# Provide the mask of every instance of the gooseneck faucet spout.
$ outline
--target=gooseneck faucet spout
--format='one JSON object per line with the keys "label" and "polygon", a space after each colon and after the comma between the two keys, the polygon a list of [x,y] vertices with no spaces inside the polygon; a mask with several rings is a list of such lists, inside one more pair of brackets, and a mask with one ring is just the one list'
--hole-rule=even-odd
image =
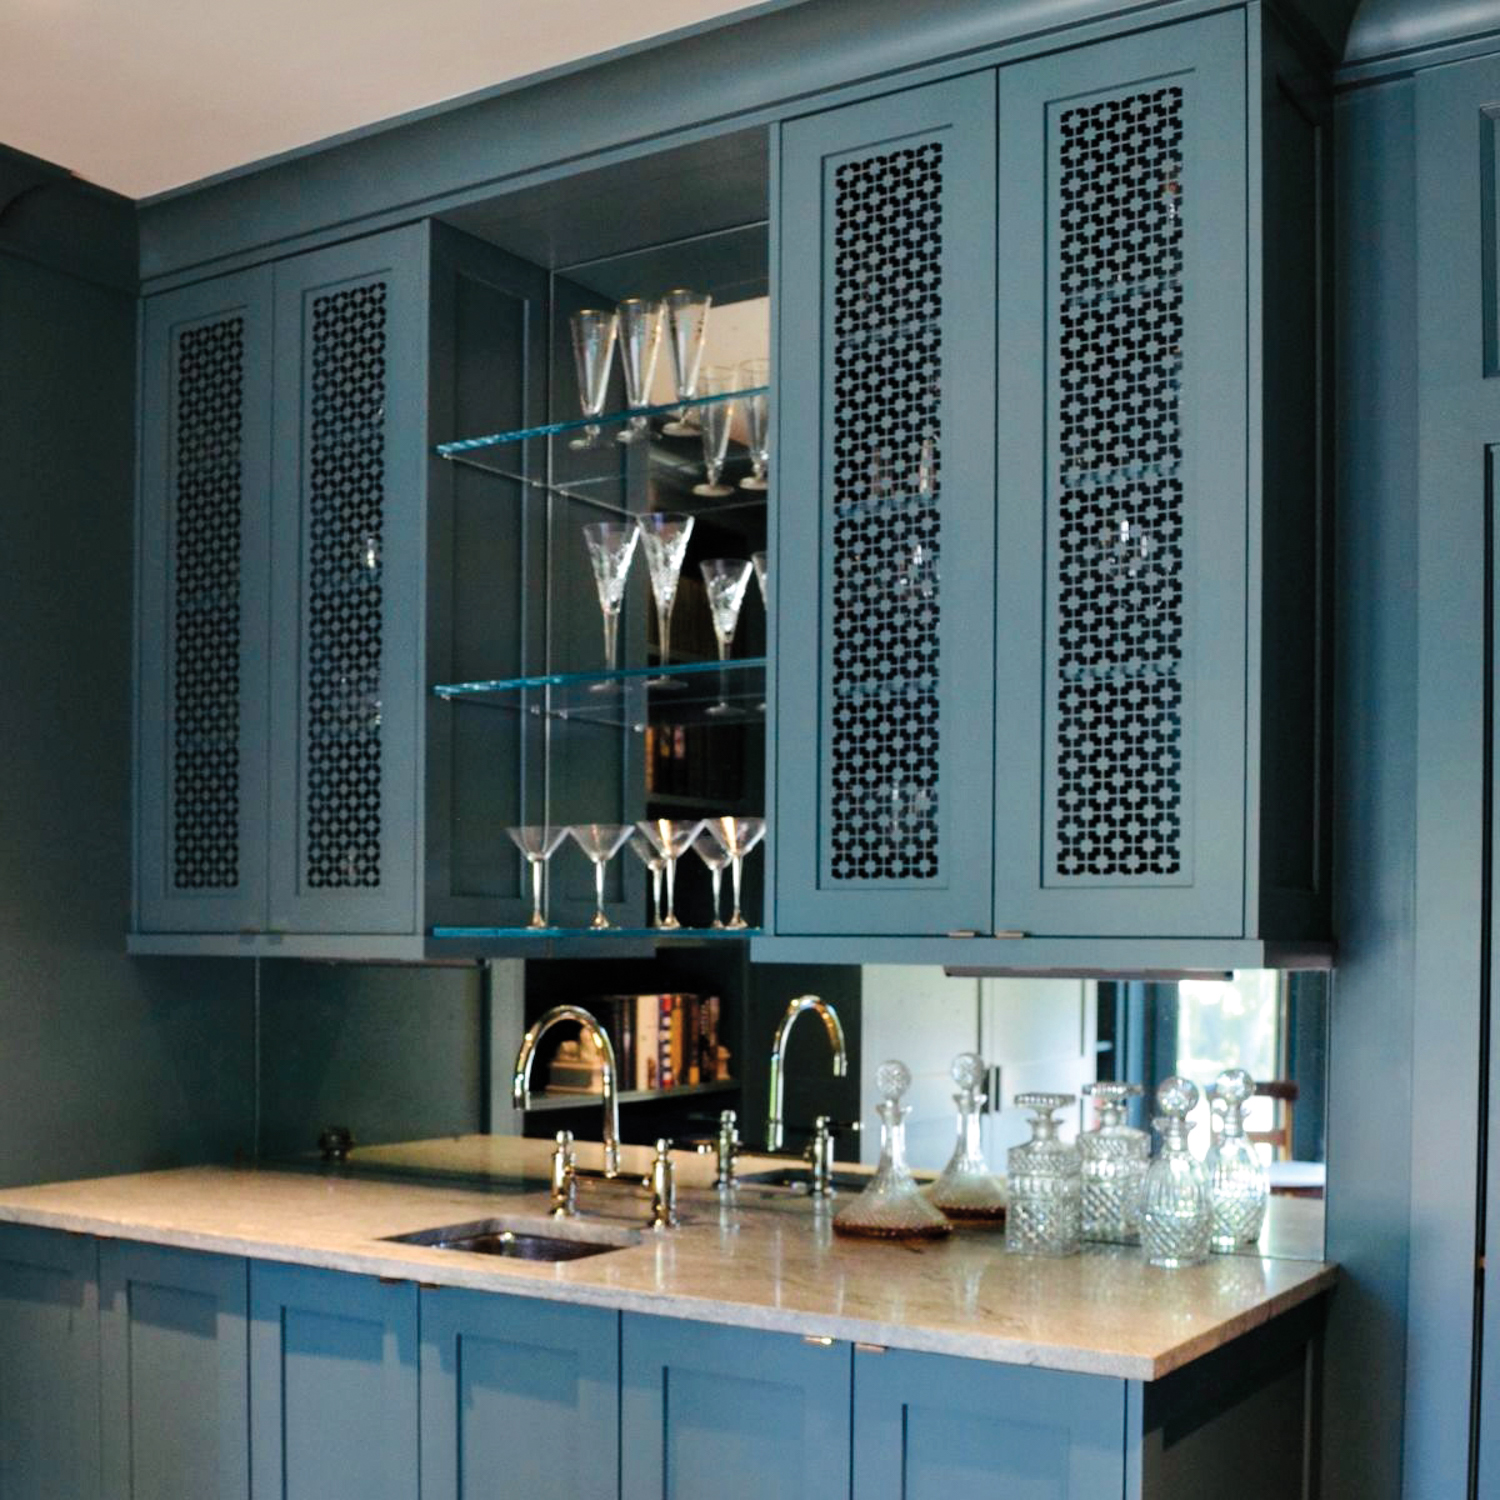
{"label": "gooseneck faucet spout", "polygon": [[770,1064],[770,1086],[766,1149],[771,1152],[781,1151],[784,1139],[784,1117],[785,1049],[795,1023],[802,1014],[811,1011],[819,1016],[827,1032],[833,1055],[832,1070],[836,1078],[847,1074],[847,1050],[843,1028],[833,1006],[816,995],[804,995],[791,1000],[774,1036]]}
{"label": "gooseneck faucet spout", "polygon": [[581,1026],[590,1037],[601,1057],[601,1074],[603,1117],[604,1174],[612,1178],[619,1173],[619,1146],[616,1056],[609,1037],[595,1016],[583,1007],[567,1004],[552,1007],[535,1022],[523,1037],[516,1061],[513,1082],[513,1102],[518,1109],[530,1106],[530,1074],[537,1046],[543,1035],[559,1022],[571,1022]]}

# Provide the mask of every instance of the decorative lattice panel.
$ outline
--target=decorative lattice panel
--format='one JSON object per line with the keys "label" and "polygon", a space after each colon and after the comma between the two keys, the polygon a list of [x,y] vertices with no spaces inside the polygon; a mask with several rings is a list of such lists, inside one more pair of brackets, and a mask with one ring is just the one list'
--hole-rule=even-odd
{"label": "decorative lattice panel", "polygon": [[1179,395],[1182,378],[1183,307],[1182,89],[1169,87],[1062,112],[1060,123],[1060,212],[1059,407],[1053,414],[1058,514],[1056,561],[1056,874],[1065,877],[1158,877],[1178,875],[1182,866],[1183,750],[1183,505]]}
{"label": "decorative lattice panel", "polygon": [[940,431],[943,145],[937,141],[850,161],[836,169],[832,210],[834,240],[831,709],[829,838],[833,879],[930,879],[939,875],[939,689]]}
{"label": "decorative lattice panel", "polygon": [[306,463],[306,880],[309,887],[365,889],[381,885],[381,779],[382,558],[384,509],[387,286],[373,283],[313,297]]}
{"label": "decorative lattice panel", "polygon": [[173,488],[174,644],[172,691],[172,883],[177,890],[233,889],[239,883],[240,735],[240,590],[245,327],[243,318],[235,317],[183,331],[176,345],[174,484]]}

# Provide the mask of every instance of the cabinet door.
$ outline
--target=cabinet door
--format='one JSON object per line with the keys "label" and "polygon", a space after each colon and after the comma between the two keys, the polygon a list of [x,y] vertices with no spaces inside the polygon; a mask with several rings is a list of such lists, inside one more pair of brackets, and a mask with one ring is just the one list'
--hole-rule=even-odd
{"label": "cabinet door", "polygon": [[1000,79],[1000,224],[999,555],[1021,561],[1018,587],[1000,602],[995,708],[997,826],[994,928],[1046,935],[1238,935],[1243,933],[1246,799],[1247,297],[1245,18],[1236,11],[1007,68]]}
{"label": "cabinet door", "polygon": [[141,479],[138,507],[137,780],[137,926],[145,932],[259,932],[266,923],[265,834],[270,418],[271,272],[264,269],[216,279],[144,302]]}
{"label": "cabinet door", "polygon": [[103,1467],[105,1500],[172,1500],[185,1496],[214,1496],[218,1500],[247,1500],[249,1490],[247,1264],[242,1258],[203,1254],[108,1240],[100,1246]]}
{"label": "cabinet door", "polygon": [[422,1493],[426,1500],[497,1500],[511,1496],[547,1496],[549,1500],[615,1500],[619,1493],[619,1314],[601,1309],[444,1288],[421,1293],[421,1351]]}
{"label": "cabinet door", "polygon": [[995,78],[987,72],[792,122],[782,131],[777,278],[777,465],[775,510],[775,932],[925,934],[987,929],[991,908],[993,621],[1011,589],[994,565]]}
{"label": "cabinet door", "polygon": [[426,232],[415,226],[294,258],[276,268],[275,472],[273,477],[270,849],[270,929],[277,932],[390,933],[417,929],[421,725],[425,699],[421,612],[426,469]]}
{"label": "cabinet door", "polygon": [[817,1345],[799,1337],[625,1313],[622,1338],[622,1500],[833,1500],[850,1495],[850,1350],[847,1344]]}
{"label": "cabinet door", "polygon": [[945,1500],[960,1494],[987,1500],[1023,1495],[1028,1500],[1096,1500],[1125,1493],[1125,1386],[1122,1380],[892,1350],[881,1353],[857,1351],[854,1366],[854,1494],[861,1500]]}
{"label": "cabinet door", "polygon": [[254,1500],[409,1500],[418,1493],[417,1288],[410,1282],[391,1283],[345,1273],[251,1262],[250,1419]]}
{"label": "cabinet door", "polygon": [[99,1334],[96,1242],[86,1237],[10,1225],[0,1227],[0,1494],[7,1500],[51,1500],[99,1495]]}

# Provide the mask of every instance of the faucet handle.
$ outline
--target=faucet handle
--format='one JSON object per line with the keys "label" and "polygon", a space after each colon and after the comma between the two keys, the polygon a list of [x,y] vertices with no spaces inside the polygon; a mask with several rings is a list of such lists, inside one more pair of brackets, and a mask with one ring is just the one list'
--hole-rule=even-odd
{"label": "faucet handle", "polygon": [[670,1154],[673,1145],[669,1138],[659,1138],[656,1142],[656,1153],[652,1163],[648,1184],[651,1192],[651,1212],[650,1227],[654,1230],[664,1230],[677,1226],[675,1170]]}
{"label": "faucet handle", "polygon": [[573,1132],[561,1129],[555,1136],[556,1143],[551,1161],[551,1215],[556,1218],[571,1218],[577,1215],[577,1179]]}

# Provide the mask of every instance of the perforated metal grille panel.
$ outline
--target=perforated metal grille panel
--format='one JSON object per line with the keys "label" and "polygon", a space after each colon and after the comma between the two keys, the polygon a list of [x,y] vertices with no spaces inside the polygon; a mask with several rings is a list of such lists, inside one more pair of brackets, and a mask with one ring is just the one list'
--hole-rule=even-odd
{"label": "perforated metal grille panel", "polygon": [[940,419],[943,195],[943,145],[937,141],[846,162],[835,171],[833,199],[834,283],[832,642],[829,835],[832,879],[932,879],[939,874]]}
{"label": "perforated metal grille panel", "polygon": [[175,890],[232,889],[239,883],[240,729],[240,591],[244,349],[244,319],[233,317],[182,331],[176,343],[174,489],[172,554],[174,573],[174,646],[172,692],[172,880]]}
{"label": "perforated metal grille panel", "polygon": [[1183,747],[1183,505],[1179,395],[1182,378],[1183,303],[1182,89],[1169,87],[1064,111],[1060,119],[1060,254],[1059,401],[1050,429],[1056,436],[1058,532],[1053,590],[1056,601],[1056,874],[1065,878],[1175,876],[1182,867]]}
{"label": "perforated metal grille panel", "polygon": [[311,362],[306,461],[306,881],[309,887],[367,889],[381,885],[381,782],[382,552],[384,511],[387,286],[381,281],[313,297],[311,312]]}

